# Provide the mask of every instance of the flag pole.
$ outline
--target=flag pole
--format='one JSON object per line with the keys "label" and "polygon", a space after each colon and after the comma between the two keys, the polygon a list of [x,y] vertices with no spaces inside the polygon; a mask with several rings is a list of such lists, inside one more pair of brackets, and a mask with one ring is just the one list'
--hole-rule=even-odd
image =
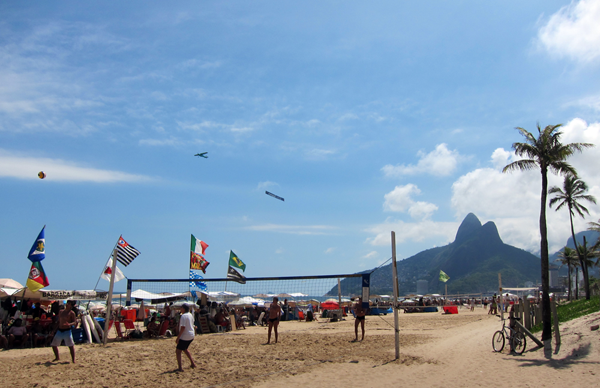
{"label": "flag pole", "polygon": [[110,280],[109,290],[107,298],[106,306],[107,310],[106,314],[105,327],[103,339],[103,343],[106,347],[109,332],[108,331],[108,327],[110,327],[110,323],[112,312],[112,301],[114,282],[116,270],[117,254],[116,249],[118,242],[121,238],[120,236],[113,250],[112,256],[113,254],[112,268]]}
{"label": "flag pole", "polygon": [[[103,272],[104,273],[106,267],[106,263],[105,266],[104,265],[100,275],[94,288],[95,291],[97,286],[99,282],[99,281],[102,277]],[[117,244],[115,244],[115,245],[111,251],[111,254],[109,256],[109,260],[112,255],[113,255],[115,248]]]}

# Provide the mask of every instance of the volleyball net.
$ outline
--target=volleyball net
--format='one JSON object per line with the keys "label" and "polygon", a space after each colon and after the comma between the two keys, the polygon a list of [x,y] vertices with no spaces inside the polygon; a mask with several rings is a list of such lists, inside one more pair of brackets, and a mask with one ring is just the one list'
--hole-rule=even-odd
{"label": "volleyball net", "polygon": [[127,305],[130,305],[132,300],[153,300],[158,303],[171,300],[199,300],[204,294],[209,300],[224,301],[232,301],[244,298],[253,298],[271,301],[273,296],[295,300],[315,300],[321,302],[331,298],[336,299],[342,298],[348,299],[360,296],[368,303],[369,293],[370,274],[339,274],[335,275],[272,277],[265,277],[245,278],[242,284],[227,278],[213,279],[127,279]]}

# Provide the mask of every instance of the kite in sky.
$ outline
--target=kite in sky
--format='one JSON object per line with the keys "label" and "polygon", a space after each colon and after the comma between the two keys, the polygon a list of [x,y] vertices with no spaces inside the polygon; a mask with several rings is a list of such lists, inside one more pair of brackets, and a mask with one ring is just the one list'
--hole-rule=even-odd
{"label": "kite in sky", "polygon": [[267,191],[265,191],[266,194],[271,196],[282,201],[284,201],[284,198],[281,197]]}
{"label": "kite in sky", "polygon": [[194,156],[202,157],[204,158],[208,158],[208,156],[206,154],[209,152],[203,152],[201,153],[195,154]]}

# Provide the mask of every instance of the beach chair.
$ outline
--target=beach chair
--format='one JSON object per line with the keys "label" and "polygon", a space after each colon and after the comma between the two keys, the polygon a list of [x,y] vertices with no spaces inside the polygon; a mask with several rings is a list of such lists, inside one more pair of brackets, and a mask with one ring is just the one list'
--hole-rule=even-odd
{"label": "beach chair", "polygon": [[168,330],[169,324],[169,320],[167,319],[162,322],[159,333],[159,336],[163,336],[165,335],[167,330]]}
{"label": "beach chair", "polygon": [[130,336],[133,331],[136,330],[135,324],[134,324],[133,320],[129,319],[125,319],[123,322],[125,327],[126,332],[125,335],[126,338],[131,338]]}
{"label": "beach chair", "polygon": [[199,316],[199,325],[201,333],[202,334],[208,334],[210,333],[210,329],[207,316]]}
{"label": "beach chair", "polygon": [[117,335],[117,339],[121,339],[122,340],[127,338],[125,336],[124,338],[121,328],[121,323],[120,321],[110,321],[109,328],[110,331],[110,324],[113,324],[111,323],[115,322],[115,327]]}
{"label": "beach chair", "polygon": [[302,321],[305,319],[304,312],[300,310],[298,313],[298,318],[301,322]]}

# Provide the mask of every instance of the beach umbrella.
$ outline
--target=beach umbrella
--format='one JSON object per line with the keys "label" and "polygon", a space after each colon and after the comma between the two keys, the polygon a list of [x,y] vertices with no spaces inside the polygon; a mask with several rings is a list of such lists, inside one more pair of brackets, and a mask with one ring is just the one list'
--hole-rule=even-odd
{"label": "beach umbrella", "polygon": [[0,297],[12,296],[13,295],[17,293],[21,289],[4,287],[2,288],[0,288]]}
{"label": "beach umbrella", "polygon": [[7,288],[20,289],[24,288],[24,286],[18,282],[12,279],[8,278],[4,278],[0,279],[0,288]]}
{"label": "beach umbrella", "polygon": [[335,310],[340,308],[338,301],[332,300],[331,299],[321,303],[321,309],[328,310]]}

